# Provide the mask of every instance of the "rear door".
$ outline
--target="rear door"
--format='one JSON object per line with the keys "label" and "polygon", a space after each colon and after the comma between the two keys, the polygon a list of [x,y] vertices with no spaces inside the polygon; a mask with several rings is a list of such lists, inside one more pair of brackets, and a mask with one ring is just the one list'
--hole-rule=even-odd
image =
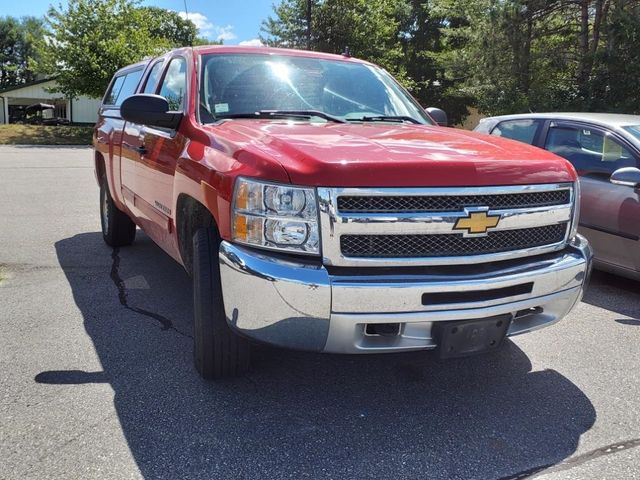
{"label": "rear door", "polygon": [[109,159],[111,167],[107,169],[107,173],[110,189],[117,202],[122,201],[121,190],[121,152],[123,132],[125,123],[120,114],[120,106],[123,100],[135,91],[144,70],[144,65],[137,66],[118,72],[112,80],[99,111],[99,117],[96,126],[96,149]]}
{"label": "rear door", "polygon": [[638,196],[633,188],[613,184],[608,180],[614,171],[623,167],[636,167],[640,165],[637,153],[634,148],[614,132],[596,126],[575,122],[551,121],[544,144],[546,149],[569,160],[576,169],[580,177],[582,196],[580,216],[580,230],[591,241],[597,260],[622,268],[640,271],[640,223],[637,218],[633,220],[633,206],[638,204]]}

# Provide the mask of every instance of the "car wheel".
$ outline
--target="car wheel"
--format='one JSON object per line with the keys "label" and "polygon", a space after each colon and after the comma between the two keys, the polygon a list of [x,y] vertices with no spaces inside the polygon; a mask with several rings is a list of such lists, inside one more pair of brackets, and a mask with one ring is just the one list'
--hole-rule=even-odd
{"label": "car wheel", "polygon": [[101,184],[100,193],[100,213],[102,232],[104,241],[110,246],[115,247],[130,245],[134,241],[136,233],[136,225],[127,214],[118,209],[113,200],[110,193],[107,181],[105,176]]}
{"label": "car wheel", "polygon": [[248,340],[235,334],[227,324],[223,301],[218,256],[219,241],[214,229],[210,227],[197,230],[193,238],[193,277],[194,313],[194,360],[197,371],[204,379],[216,379],[242,375],[249,369],[250,345]]}

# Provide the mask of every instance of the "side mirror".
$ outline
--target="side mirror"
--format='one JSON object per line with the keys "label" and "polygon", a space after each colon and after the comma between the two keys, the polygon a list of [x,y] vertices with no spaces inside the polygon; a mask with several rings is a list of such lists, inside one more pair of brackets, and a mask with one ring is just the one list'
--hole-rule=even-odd
{"label": "side mirror", "polygon": [[129,97],[124,100],[120,107],[120,112],[123,119],[130,122],[152,126],[174,129],[178,127],[183,115],[182,112],[170,111],[168,101],[162,96],[151,94],[137,94]]}
{"label": "side mirror", "polygon": [[426,109],[426,110],[433,120],[440,126],[444,126],[444,127],[448,126],[448,118],[446,113],[441,109],[434,107],[430,107]]}
{"label": "side mirror", "polygon": [[625,167],[617,170],[613,172],[610,178],[610,182],[614,184],[633,187],[634,188],[640,188],[640,169],[632,167]]}

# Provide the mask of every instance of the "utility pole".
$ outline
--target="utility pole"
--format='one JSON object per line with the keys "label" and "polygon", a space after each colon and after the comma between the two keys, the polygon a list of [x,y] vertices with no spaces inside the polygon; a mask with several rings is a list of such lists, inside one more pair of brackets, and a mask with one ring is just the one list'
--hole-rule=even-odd
{"label": "utility pole", "polygon": [[307,0],[307,4],[306,21],[307,25],[306,34],[306,46],[307,50],[311,50],[311,40],[312,28],[311,24],[312,20],[312,0]]}

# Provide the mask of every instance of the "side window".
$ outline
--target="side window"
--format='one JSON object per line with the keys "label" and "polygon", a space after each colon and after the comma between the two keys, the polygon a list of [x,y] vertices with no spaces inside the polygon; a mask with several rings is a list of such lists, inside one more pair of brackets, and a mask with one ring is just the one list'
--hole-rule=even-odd
{"label": "side window", "polygon": [[147,78],[145,86],[142,93],[155,93],[160,77],[162,71],[163,61],[162,59],[154,64]]}
{"label": "side window", "polygon": [[614,138],[599,131],[584,127],[560,126],[552,126],[547,137],[545,148],[550,151],[569,160],[580,174],[604,174],[609,175],[618,168],[636,166],[636,159],[630,151]]}
{"label": "side window", "polygon": [[186,60],[180,57],[176,57],[170,61],[161,85],[159,94],[167,99],[170,109],[176,111],[183,110],[185,101],[187,80],[186,79]]}
{"label": "side window", "polygon": [[542,123],[540,120],[522,119],[517,120],[509,120],[501,122],[492,130],[491,135],[499,136],[515,140],[529,144],[533,144],[535,137],[539,130]]}
{"label": "side window", "polygon": [[110,89],[106,95],[103,103],[106,105],[114,105],[120,91],[125,80],[125,75],[120,75],[115,78],[112,84]]}
{"label": "side window", "polygon": [[139,83],[143,73],[142,69],[140,69],[127,73],[126,77],[118,96],[116,100],[115,105],[121,105],[124,100],[135,93],[135,91]]}
{"label": "side window", "polygon": [[116,77],[109,92],[105,97],[104,104],[107,105],[113,105],[120,106],[125,99],[134,93],[142,75],[142,70],[138,69]]}

